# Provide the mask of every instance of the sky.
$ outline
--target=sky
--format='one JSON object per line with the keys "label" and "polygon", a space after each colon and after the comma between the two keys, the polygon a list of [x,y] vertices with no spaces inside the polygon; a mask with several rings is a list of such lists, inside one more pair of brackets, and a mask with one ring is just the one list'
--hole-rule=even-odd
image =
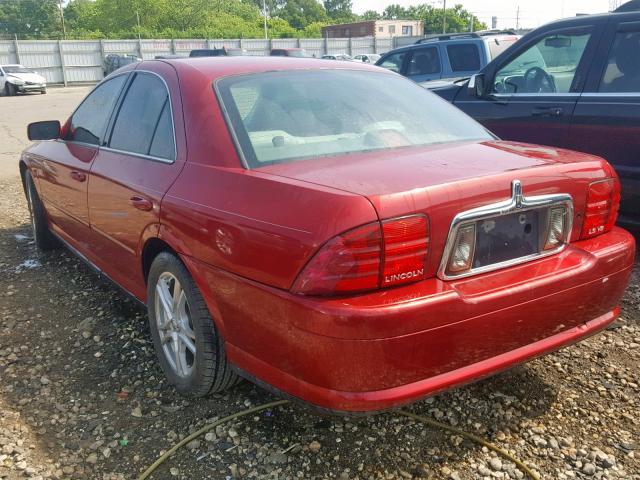
{"label": "sky", "polygon": [[[611,5],[625,3],[625,0],[447,0],[447,7],[457,4],[463,4],[464,8],[473,13],[482,21],[491,27],[491,16],[498,16],[498,28],[514,28],[516,24],[516,19],[518,7],[520,8],[519,23],[520,28],[529,28],[536,27],[555,19],[574,16],[578,13],[600,13],[608,11]],[[376,10],[381,13],[388,4],[397,3],[406,6],[423,3],[429,3],[435,6],[442,6],[442,0],[353,0],[353,9],[355,13],[362,13],[367,10]]]}

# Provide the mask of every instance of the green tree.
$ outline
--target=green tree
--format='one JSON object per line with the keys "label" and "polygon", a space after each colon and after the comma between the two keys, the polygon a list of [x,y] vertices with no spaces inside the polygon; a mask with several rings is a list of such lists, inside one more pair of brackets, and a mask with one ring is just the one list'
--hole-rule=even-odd
{"label": "green tree", "polygon": [[297,29],[303,29],[308,25],[315,22],[328,22],[328,17],[323,7],[317,0],[287,0],[286,4],[279,14],[280,17],[286,21],[293,27]]}
{"label": "green tree", "polygon": [[382,18],[391,20],[400,19],[408,19],[408,14],[407,9],[398,4],[389,4],[385,9],[382,14]]}
{"label": "green tree", "polygon": [[381,19],[382,16],[376,11],[374,10],[368,10],[358,17],[362,20],[376,20]]}
{"label": "green tree", "polygon": [[324,0],[323,4],[327,15],[333,21],[346,23],[354,20],[355,16],[352,11],[352,0]]}
{"label": "green tree", "polygon": [[16,35],[21,38],[37,38],[60,37],[62,33],[60,12],[57,0],[2,0],[0,3],[0,33],[8,37],[12,37]]}
{"label": "green tree", "polygon": [[[472,14],[466,10],[462,5],[458,4],[451,8],[446,9],[446,32],[469,32],[472,19]],[[421,18],[424,22],[424,30],[425,34],[436,33],[441,33],[443,24],[443,14],[442,9],[435,8],[431,6],[426,7],[431,10],[428,14]],[[481,22],[473,15],[473,31],[487,29],[487,25]]]}

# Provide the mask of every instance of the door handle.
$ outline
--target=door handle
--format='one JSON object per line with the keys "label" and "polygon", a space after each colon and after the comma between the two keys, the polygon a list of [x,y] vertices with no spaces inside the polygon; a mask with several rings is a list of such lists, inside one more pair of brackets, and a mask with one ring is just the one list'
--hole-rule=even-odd
{"label": "door handle", "polygon": [[70,175],[72,179],[77,181],[80,182],[84,182],[86,179],[86,174],[78,171],[76,171],[75,170],[70,172]]}
{"label": "door handle", "polygon": [[135,195],[130,198],[130,204],[135,208],[142,211],[149,211],[153,209],[153,202],[146,198],[136,195]]}
{"label": "door handle", "polygon": [[561,107],[535,107],[532,111],[532,116],[544,116],[559,117],[564,114],[564,109]]}

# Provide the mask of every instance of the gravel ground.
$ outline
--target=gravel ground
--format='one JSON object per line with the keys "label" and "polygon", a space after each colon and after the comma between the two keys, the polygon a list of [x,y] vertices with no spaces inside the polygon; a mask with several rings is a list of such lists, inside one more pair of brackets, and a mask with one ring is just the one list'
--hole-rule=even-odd
{"label": "gravel ground", "polygon": [[[167,385],[156,362],[143,309],[64,250],[38,256],[31,242],[26,205],[17,177],[0,178],[0,268],[5,286],[0,293],[0,479],[44,478],[107,479],[133,479],[163,452],[193,431],[222,416],[275,399],[272,395],[245,381],[226,394],[191,401],[179,396]],[[624,301],[622,319],[607,331],[584,342],[476,384],[417,403],[410,410],[485,437],[522,459],[545,479],[640,479],[640,274],[637,269]],[[152,479],[323,478],[354,479],[517,479],[525,477],[514,465],[477,444],[390,413],[366,417],[323,417],[293,404],[222,426],[179,451],[153,475]]]}

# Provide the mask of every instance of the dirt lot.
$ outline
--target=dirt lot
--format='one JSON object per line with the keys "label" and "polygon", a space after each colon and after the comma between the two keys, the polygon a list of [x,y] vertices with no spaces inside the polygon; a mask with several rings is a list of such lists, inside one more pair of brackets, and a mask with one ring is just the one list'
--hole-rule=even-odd
{"label": "dirt lot", "polygon": [[[0,98],[0,152],[0,270],[4,279],[0,297],[0,479],[46,478],[108,479],[133,478],[181,438],[216,418],[275,399],[269,393],[245,381],[225,395],[196,400],[182,398],[166,385],[154,355],[142,309],[64,250],[40,257],[31,243],[26,206],[17,175],[16,162],[19,151],[26,145],[25,126],[28,121],[66,116],[87,89],[52,90],[44,96]],[[489,439],[524,460],[545,479],[640,479],[640,276],[637,272],[624,300],[622,319],[607,331],[576,346],[476,384],[420,402],[409,409]],[[385,479],[408,478],[463,479],[525,478],[515,466],[479,445],[391,414],[360,418],[320,417],[299,406],[288,406],[228,424],[185,448],[168,461],[152,478],[213,479],[258,478],[282,479],[293,478]]]}

